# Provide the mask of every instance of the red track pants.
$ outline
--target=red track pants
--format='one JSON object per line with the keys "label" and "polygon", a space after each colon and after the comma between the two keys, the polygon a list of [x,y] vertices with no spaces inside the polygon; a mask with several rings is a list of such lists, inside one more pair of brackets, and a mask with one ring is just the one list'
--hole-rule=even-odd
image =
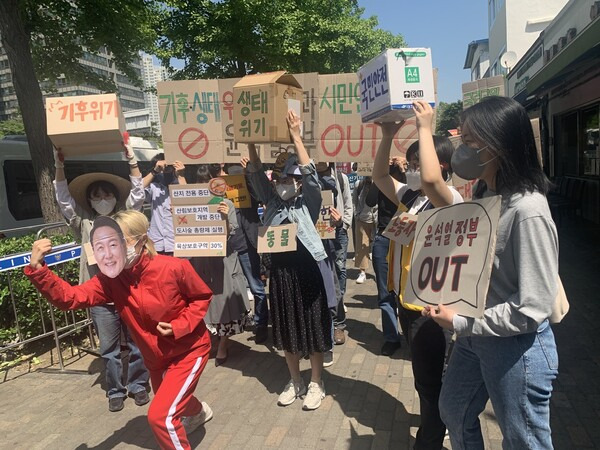
{"label": "red track pants", "polygon": [[201,402],[193,395],[200,376],[208,360],[209,348],[199,352],[195,351],[190,353],[181,359],[171,363],[165,371],[150,371],[151,382],[153,387],[154,397],[148,411],[148,422],[161,449],[167,449],[186,450],[191,448],[185,431],[181,423],[182,416],[191,416],[199,413],[202,409]]}

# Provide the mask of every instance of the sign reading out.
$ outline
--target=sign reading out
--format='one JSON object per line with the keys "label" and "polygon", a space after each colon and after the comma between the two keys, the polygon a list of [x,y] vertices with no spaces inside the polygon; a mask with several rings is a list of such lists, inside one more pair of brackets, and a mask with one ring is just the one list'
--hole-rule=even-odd
{"label": "sign reading out", "polygon": [[[228,162],[239,163],[241,156],[248,156],[247,145],[234,138],[234,107],[242,108],[233,92],[239,78],[214,80],[192,80],[160,82],[157,86],[165,155],[168,161],[180,160],[186,164]],[[306,73],[293,75],[302,89],[300,98],[286,98],[287,103],[278,117],[285,121],[286,108],[291,108],[301,113],[303,142],[311,157],[317,161],[362,162],[373,162],[382,134],[379,126],[374,123],[361,123],[361,89],[356,73],[323,75]],[[408,118],[394,138],[390,156],[402,156],[417,137],[415,118]],[[262,162],[274,162],[282,149],[282,143],[264,141],[258,148]],[[293,151],[293,144],[283,144],[284,151]],[[434,68],[434,90],[437,73]],[[289,134],[283,123],[283,130]]]}
{"label": "sign reading out", "polygon": [[495,249],[497,224],[500,216],[501,196],[497,196],[470,202],[466,202],[422,212],[418,216],[414,245],[411,257],[410,270],[404,299],[406,303],[422,306],[443,304],[451,307],[457,313],[465,316],[479,318],[483,316]]}
{"label": "sign reading out", "polygon": [[297,225],[293,223],[283,225],[264,227],[266,226],[259,227],[258,234],[258,238],[257,253],[276,253],[294,251],[297,249],[296,237],[297,233]]}

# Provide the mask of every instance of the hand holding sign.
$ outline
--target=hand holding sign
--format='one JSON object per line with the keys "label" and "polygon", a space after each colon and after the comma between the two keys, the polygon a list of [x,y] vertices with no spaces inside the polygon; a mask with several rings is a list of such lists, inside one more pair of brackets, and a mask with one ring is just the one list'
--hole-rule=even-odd
{"label": "hand holding sign", "polygon": [[426,317],[430,317],[440,326],[445,329],[452,330],[453,328],[453,318],[456,313],[452,309],[448,308],[442,304],[441,304],[436,307],[426,306],[422,311],[422,315]]}

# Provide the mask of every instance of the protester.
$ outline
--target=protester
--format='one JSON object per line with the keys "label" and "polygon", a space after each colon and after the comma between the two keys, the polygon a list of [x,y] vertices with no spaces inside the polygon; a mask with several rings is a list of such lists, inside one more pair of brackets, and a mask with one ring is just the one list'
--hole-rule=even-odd
{"label": "protester", "polygon": [[185,175],[185,167],[183,163],[179,161],[174,161],[172,165],[167,164],[164,158],[164,153],[160,153],[152,158],[153,169],[143,178],[143,186],[145,190],[145,201],[151,205],[151,215],[150,228],[148,233],[149,237],[153,242],[158,253],[170,256],[173,256],[174,244],[174,233],[169,186],[175,184],[186,184]]}
{"label": "protester", "polygon": [[[246,250],[241,249],[238,253],[238,257],[244,274],[248,282],[249,288],[254,300],[255,343],[260,344],[264,343],[268,338],[268,333],[269,313],[265,285],[261,277],[261,263],[259,254],[257,253],[258,229],[261,224],[258,212],[259,204],[249,188],[251,196],[251,206],[248,208],[236,208],[236,215],[239,226],[238,232],[243,234],[246,244]],[[226,165],[228,175],[239,175],[244,174],[245,165],[247,162],[244,158],[243,165]]]}
{"label": "protester", "polygon": [[[265,226],[271,226],[292,223],[297,225],[297,251],[291,252],[273,253],[270,272],[270,294],[274,344],[278,349],[283,349],[291,379],[279,397],[278,403],[283,406],[292,404],[297,397],[307,394],[303,403],[303,408],[309,410],[317,409],[325,396],[325,389],[322,379],[323,353],[331,348],[331,318],[326,300],[327,296],[319,265],[326,257],[319,235],[314,225],[319,217],[321,196],[315,165],[310,159],[300,136],[300,119],[291,109],[287,115],[288,127],[297,153],[288,155],[283,167],[272,175],[276,180],[274,185],[268,180],[254,144],[249,145],[250,162],[247,166],[247,175],[253,190],[266,207],[263,219]],[[300,374],[299,361],[303,354],[309,354],[311,365],[311,381],[307,388]]]}
{"label": "protester", "polygon": [[348,230],[351,226],[353,213],[352,199],[347,176],[335,169],[335,163],[318,163],[316,167],[320,182],[334,193],[334,207],[330,208],[331,221],[335,228],[335,237],[332,241],[335,254],[335,268],[340,291],[337,306],[332,309],[334,328],[334,342],[339,345],[344,344],[345,340],[346,317],[345,312],[344,297],[346,289],[347,272],[346,267],[348,243]]}
{"label": "protester", "polygon": [[[377,230],[372,247],[372,262],[376,278],[378,301],[382,316],[382,328],[384,340],[380,353],[385,356],[392,356],[401,346],[401,336],[398,326],[398,305],[396,297],[388,283],[388,264],[387,259],[390,240],[382,234],[397,210],[397,204],[381,192],[374,182],[368,192],[365,202],[367,206],[377,206],[378,210],[377,223]],[[405,174],[406,166],[406,160],[397,158],[389,161],[389,173],[397,182],[405,184],[406,178]],[[383,136],[387,140],[391,140],[393,136]]]}
{"label": "protester", "polygon": [[[218,336],[219,342],[215,362],[216,366],[224,364],[228,357],[228,341],[230,336],[244,332],[245,328],[252,323],[245,279],[238,257],[238,252],[248,251],[244,235],[240,233],[234,205],[230,200],[225,198],[219,203],[218,211],[227,224],[228,235],[226,257],[194,257],[191,261],[192,265],[199,275],[211,289],[213,293],[213,299],[205,318],[206,326],[212,334]],[[198,166],[196,182],[201,183],[207,183],[212,179],[224,175],[221,164],[202,164]]]}
{"label": "protester", "polygon": [[365,282],[366,278],[366,271],[368,267],[369,256],[371,252],[372,244],[376,229],[377,219],[377,205],[373,206],[366,205],[366,198],[373,182],[371,177],[365,177],[358,182],[353,192],[354,216],[353,221],[356,231],[354,240],[355,242],[355,267],[360,271],[355,283],[361,284]]}
{"label": "protester", "polygon": [[186,260],[157,255],[147,235],[148,221],[142,213],[135,211],[122,211],[115,214],[116,221],[103,215],[97,218],[90,232],[90,241],[101,273],[78,286],[72,286],[52,272],[44,263],[44,257],[53,249],[50,239],[37,240],[33,245],[30,265],[25,268],[25,273],[40,292],[54,305],[64,310],[80,309],[113,302],[122,319],[128,326],[143,355],[151,376],[154,398],[148,410],[148,421],[160,447],[166,449],[191,449],[187,435],[212,418],[212,409],[204,402],[200,402],[193,394],[199,379],[208,359],[210,340],[203,321],[212,296],[211,291],[198,276]]}
{"label": "protester", "polygon": [[[389,256],[391,261],[388,272],[394,285],[394,292],[399,294],[402,307],[399,311],[399,320],[410,351],[415,387],[419,395],[421,423],[417,433],[414,449],[442,449],[446,428],[440,417],[438,402],[442,384],[442,376],[445,357],[451,342],[451,333],[441,327],[430,318],[422,316],[420,311],[424,308],[404,303],[402,294],[405,286],[400,285],[402,264],[410,254],[413,245],[401,247],[391,240]],[[429,209],[462,202],[462,196],[452,187],[447,185],[451,178],[450,164],[453,151],[453,144],[445,137],[431,136],[431,127],[419,127],[419,141],[413,143],[407,150],[408,171],[406,173],[406,184],[399,183],[389,175],[387,165],[392,139],[402,124],[387,123],[381,125],[383,136],[375,161],[373,176],[374,181],[385,195],[411,214],[416,214]],[[431,117],[417,113],[417,123],[431,121]]]}
{"label": "protester", "polygon": [[[98,273],[97,265],[88,263],[88,257],[85,247],[90,241],[90,231],[96,218],[111,214],[123,207],[140,210],[142,206],[144,197],[141,174],[138,167],[136,158],[131,146],[127,145],[125,155],[129,162],[130,176],[130,183],[118,176],[106,173],[90,173],[79,176],[67,185],[64,167],[64,157],[59,149],[54,152],[56,170],[54,183],[55,193],[61,211],[75,235],[84,247],[80,259],[79,283],[84,283]],[[105,373],[109,411],[114,412],[122,410],[124,406],[124,400],[128,394],[133,397],[136,405],[141,406],[149,402],[147,387],[149,376],[138,348],[132,339],[127,328],[120,319],[119,313],[111,301],[91,308],[91,316],[100,341],[100,354],[107,368]],[[121,334],[123,334],[129,351],[127,374],[127,386],[123,386],[124,372],[121,357]]]}
{"label": "protester", "polygon": [[[548,321],[557,292],[558,266],[558,236],[545,196],[550,186],[538,160],[533,131],[526,110],[516,101],[507,97],[487,97],[461,114],[462,143],[453,154],[452,166],[457,175],[467,180],[480,179],[474,190],[474,198],[502,195],[502,204],[491,276],[483,318],[469,318],[457,314],[449,307],[426,308],[422,314],[431,317],[444,328],[453,330],[458,336],[448,363],[439,403],[441,416],[448,428],[453,449],[483,448],[483,440],[478,417],[490,398],[503,438],[503,447],[510,449],[552,449],[549,411],[552,383],[558,372],[558,357],[553,333]],[[416,103],[417,114],[427,118],[433,114],[428,104]],[[428,120],[420,122],[420,131],[429,133]]]}

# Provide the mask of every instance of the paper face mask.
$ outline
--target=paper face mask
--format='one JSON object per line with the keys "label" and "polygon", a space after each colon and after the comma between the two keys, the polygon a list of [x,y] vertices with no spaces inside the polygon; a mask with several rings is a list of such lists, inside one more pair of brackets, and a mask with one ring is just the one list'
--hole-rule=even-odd
{"label": "paper face mask", "polygon": [[90,237],[93,253],[100,271],[109,278],[116,278],[121,272],[125,266],[126,262],[127,250],[126,245],[122,231],[117,223],[112,218],[105,216],[100,216],[94,221],[94,225],[90,233]]}

